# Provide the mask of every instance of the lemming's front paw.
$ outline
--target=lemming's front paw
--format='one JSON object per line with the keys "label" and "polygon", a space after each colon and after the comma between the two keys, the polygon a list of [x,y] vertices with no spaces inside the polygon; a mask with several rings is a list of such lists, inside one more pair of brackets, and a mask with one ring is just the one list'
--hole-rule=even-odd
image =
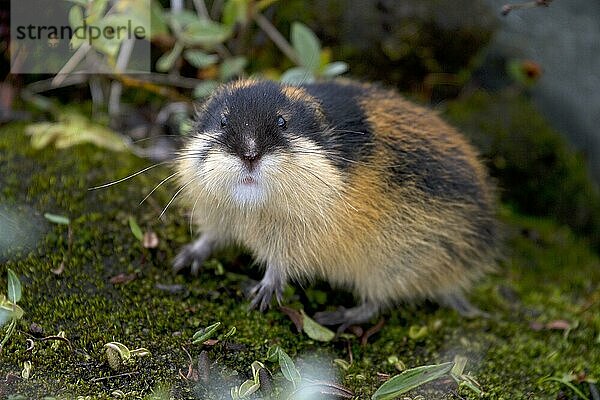
{"label": "lemming's front paw", "polygon": [[190,267],[192,275],[197,275],[203,263],[212,253],[214,246],[214,242],[210,235],[205,234],[199,239],[183,247],[176,256],[173,261],[173,271],[178,272],[185,268]]}
{"label": "lemming's front paw", "polygon": [[281,304],[283,291],[283,287],[275,285],[269,283],[265,283],[264,279],[256,285],[252,290],[250,296],[252,299],[250,306],[250,309],[257,309],[264,313],[269,307],[274,294],[279,304]]}
{"label": "lemming's front paw", "polygon": [[194,250],[193,244],[190,244],[183,247],[176,256],[173,261],[172,265],[175,272],[179,272],[185,268],[190,267],[192,276],[198,275],[199,270],[201,266],[208,256],[208,254],[200,254]]}
{"label": "lemming's front paw", "polygon": [[266,311],[270,304],[274,294],[279,304],[281,304],[285,281],[278,268],[272,267],[268,267],[263,278],[252,290],[250,294],[251,300],[250,309],[255,309],[257,308],[262,312]]}

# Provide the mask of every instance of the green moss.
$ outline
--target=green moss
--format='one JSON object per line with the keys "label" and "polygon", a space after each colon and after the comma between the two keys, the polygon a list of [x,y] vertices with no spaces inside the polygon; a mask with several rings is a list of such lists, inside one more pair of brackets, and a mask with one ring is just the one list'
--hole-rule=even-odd
{"label": "green moss", "polygon": [[[543,376],[586,371],[592,378],[600,379],[600,345],[596,340],[600,331],[600,317],[597,312],[600,271],[598,257],[568,229],[549,220],[519,216],[507,208],[502,216],[507,228],[507,256],[498,272],[480,284],[472,295],[473,302],[493,316],[488,319],[464,320],[452,311],[427,304],[404,306],[389,313],[385,328],[362,347],[357,340],[318,343],[296,333],[290,320],[277,310],[263,314],[248,311],[244,293],[251,283],[247,275],[258,276],[246,257],[228,253],[221,258],[227,272],[220,275],[214,263],[195,279],[171,273],[169,264],[177,248],[189,240],[188,224],[183,211],[174,206],[162,221],[157,218],[162,205],[168,203],[174,188],[158,190],[152,201],[136,205],[169,171],[160,168],[105,190],[89,191],[89,187],[119,178],[147,166],[147,162],[126,154],[108,153],[86,145],[65,150],[32,151],[21,125],[4,126],[0,134],[1,173],[0,205],[20,205],[27,218],[37,222],[42,233],[36,247],[11,257],[5,264],[18,274],[24,286],[20,304],[26,312],[17,332],[0,355],[0,397],[19,394],[29,398],[91,396],[95,398],[114,398],[113,391],[120,390],[130,399],[147,397],[153,392],[179,399],[224,398],[230,387],[250,377],[252,360],[264,360],[269,346],[279,345],[293,357],[304,376],[339,377],[339,382],[355,391],[357,399],[367,399],[380,383],[377,373],[392,374],[399,372],[388,358],[395,355],[408,367],[452,360],[456,353],[469,356],[468,369],[481,384],[487,398],[555,398],[560,388],[556,383],[536,384]],[[152,354],[114,372],[108,365],[103,345],[114,340],[133,348],[146,347]],[[343,297],[323,290],[305,293],[299,288],[287,291],[287,302],[311,310]],[[213,346],[191,345],[190,340],[195,330],[220,320],[223,325],[217,336],[236,326],[236,335]],[[142,228],[155,230],[161,242],[157,250],[143,249],[130,230],[126,219],[133,214]],[[455,383],[444,379],[413,391],[431,398],[454,398]],[[201,350],[206,350],[211,362],[207,380],[183,380],[190,362],[184,348],[191,354],[193,368],[198,369]],[[26,350],[33,322],[43,328],[45,337],[63,332],[70,343],[35,340],[33,350]],[[47,211],[71,217],[72,245],[69,253],[68,227],[51,224],[40,216]],[[530,323],[546,324],[560,318],[575,326],[568,334],[557,330],[532,330]],[[8,374],[19,375],[25,361],[34,364],[31,379],[5,378]],[[428,334],[417,340],[409,339],[410,326],[428,326]],[[330,361],[335,358],[349,360],[349,349],[354,361],[347,372]],[[114,285],[109,279],[121,273],[132,274],[134,281]],[[457,389],[463,398],[477,398],[465,388]],[[64,262],[64,271],[59,276],[50,272]],[[4,271],[0,275],[0,289],[7,285]],[[266,363],[274,373],[278,366]],[[284,382],[275,374],[275,384]]]}

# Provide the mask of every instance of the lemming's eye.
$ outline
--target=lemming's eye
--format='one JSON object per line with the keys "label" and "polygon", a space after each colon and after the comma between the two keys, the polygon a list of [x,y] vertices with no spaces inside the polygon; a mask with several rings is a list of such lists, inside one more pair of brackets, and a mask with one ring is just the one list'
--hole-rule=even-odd
{"label": "lemming's eye", "polygon": [[282,128],[282,129],[286,127],[286,121],[282,116],[278,116],[277,119],[277,123],[278,127]]}
{"label": "lemming's eye", "polygon": [[228,123],[227,117],[224,115],[221,116],[220,124],[222,128],[226,127]]}

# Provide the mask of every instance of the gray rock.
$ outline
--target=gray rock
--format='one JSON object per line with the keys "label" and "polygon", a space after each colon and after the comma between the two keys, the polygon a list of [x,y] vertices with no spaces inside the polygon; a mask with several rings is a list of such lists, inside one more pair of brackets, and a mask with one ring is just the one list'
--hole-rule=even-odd
{"label": "gray rock", "polygon": [[[543,75],[537,84],[531,90],[534,102],[540,110],[555,127],[566,134],[571,143],[586,154],[591,170],[596,182],[600,182],[600,2],[583,0],[555,0],[548,7],[514,10],[505,17],[499,17],[500,25],[490,47],[490,51],[501,54],[508,59],[522,58],[531,60],[541,65],[543,69]],[[500,13],[501,9],[508,0],[485,0]]]}

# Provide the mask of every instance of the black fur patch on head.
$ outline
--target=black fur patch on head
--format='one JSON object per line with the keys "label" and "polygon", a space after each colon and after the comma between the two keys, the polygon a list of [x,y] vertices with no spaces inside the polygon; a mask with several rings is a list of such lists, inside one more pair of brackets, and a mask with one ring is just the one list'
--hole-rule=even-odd
{"label": "black fur patch on head", "polygon": [[[334,165],[343,170],[348,169],[356,161],[371,153],[373,134],[360,104],[365,89],[360,85],[340,84],[335,82],[304,85],[300,87],[290,87],[269,81],[235,83],[225,86],[212,97],[204,106],[197,120],[196,128],[198,132],[218,132],[216,136],[212,138],[216,145],[228,152],[242,157],[248,149],[248,141],[252,140],[259,157],[270,152],[290,149],[290,141],[295,136],[308,138],[319,146]],[[280,120],[280,116],[286,121],[283,125]]]}
{"label": "black fur patch on head", "polygon": [[282,93],[278,84],[267,81],[261,81],[244,84],[233,84],[225,87],[214,95],[208,102],[198,119],[197,129],[201,132],[216,132],[214,141],[226,151],[243,159],[250,153],[255,153],[257,158],[274,151],[289,147],[288,141],[282,131],[282,127],[278,126],[278,119],[280,112],[280,105],[288,100]]}
{"label": "black fur patch on head", "polygon": [[372,153],[374,135],[361,104],[368,93],[365,87],[355,84],[345,84],[334,82],[308,84],[303,87],[307,92],[318,100],[331,131],[326,134],[322,132],[314,132],[307,131],[306,135],[324,148],[336,166],[344,170],[350,168],[355,162],[363,159]]}

